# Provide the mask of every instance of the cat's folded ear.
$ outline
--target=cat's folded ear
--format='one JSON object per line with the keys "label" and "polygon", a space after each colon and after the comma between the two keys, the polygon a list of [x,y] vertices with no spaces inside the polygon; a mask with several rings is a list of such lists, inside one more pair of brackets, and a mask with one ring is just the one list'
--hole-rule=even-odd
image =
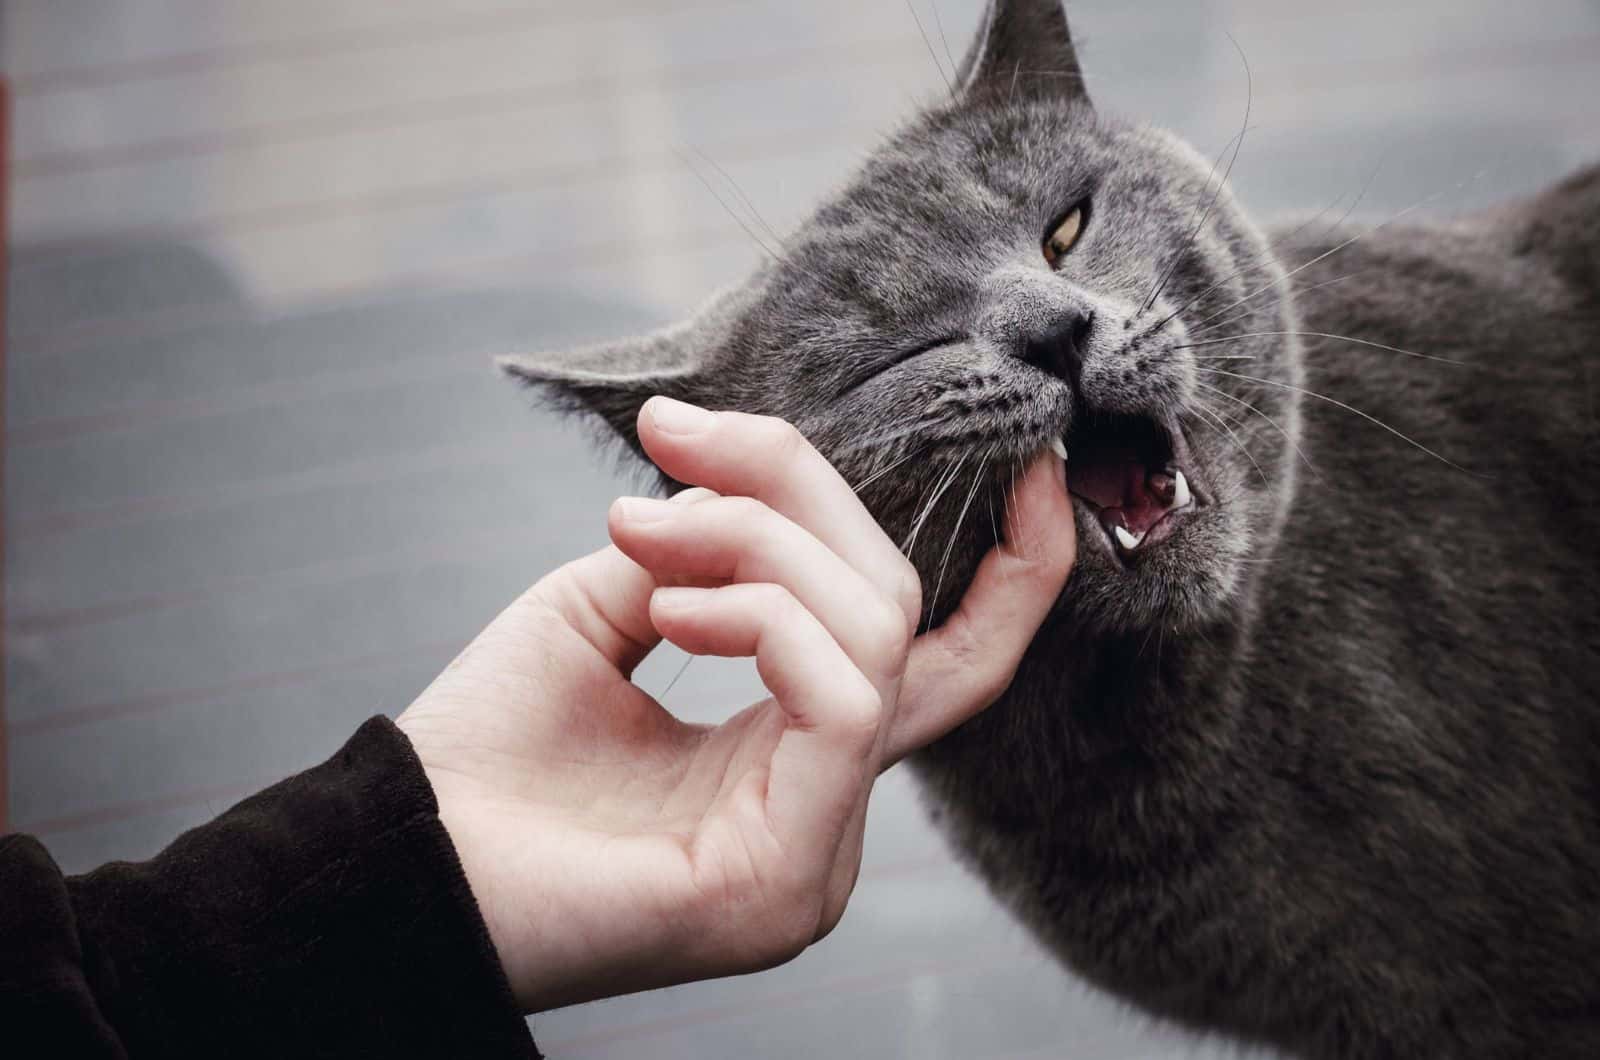
{"label": "cat's folded ear", "polygon": [[560,408],[598,415],[635,451],[640,451],[635,423],[640,406],[657,393],[696,403],[711,399],[702,383],[715,370],[743,301],[743,291],[736,289],[719,294],[691,318],[649,334],[605,342],[573,350],[502,357],[497,363],[509,376],[531,387]]}
{"label": "cat's folded ear", "polygon": [[980,22],[976,40],[957,70],[957,92],[965,99],[996,97],[1011,100],[1034,98],[1089,102],[1061,0],[990,0]]}

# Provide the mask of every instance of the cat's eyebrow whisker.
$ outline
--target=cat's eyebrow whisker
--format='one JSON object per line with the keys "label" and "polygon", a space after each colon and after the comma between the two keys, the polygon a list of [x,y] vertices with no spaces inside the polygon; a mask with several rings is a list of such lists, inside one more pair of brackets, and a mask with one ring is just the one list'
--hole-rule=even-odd
{"label": "cat's eyebrow whisker", "polygon": [[[1243,62],[1247,80],[1247,99],[1241,128],[1236,137],[1232,156],[1206,207],[1182,248],[1172,256],[1158,283],[1141,308],[1140,313],[1148,311],[1165,288],[1186,253],[1190,250],[1224,190],[1242,148],[1243,141],[1249,128],[1249,121],[1253,104],[1253,76],[1248,61],[1242,48],[1231,34],[1227,34],[1229,40],[1238,52]],[[1211,172],[1215,173],[1215,163]]]}
{"label": "cat's eyebrow whisker", "polygon": [[700,170],[682,152],[678,152],[680,158],[713,197],[756,245],[771,258],[799,271],[815,280],[837,297],[845,298],[847,293],[834,282],[795,262],[784,254],[772,248],[755,232],[747,222],[716,189]]}
{"label": "cat's eyebrow whisker", "polygon": [[1223,369],[1203,368],[1199,370],[1287,390],[1320,400],[1358,416],[1378,426],[1426,454],[1455,469],[1478,478],[1489,477],[1468,469],[1450,460],[1376,417],[1342,401],[1309,389],[1278,381],[1232,372]]}
{"label": "cat's eyebrow whisker", "polygon": [[1217,395],[1242,406],[1262,419],[1275,429],[1295,452],[1299,458],[1320,482],[1323,477],[1289,433],[1272,418],[1250,402],[1235,396],[1220,388],[1197,379],[1197,385]]}
{"label": "cat's eyebrow whisker", "polygon": [[952,77],[959,73],[959,63],[955,60],[943,25],[937,0],[928,0],[933,15],[936,27],[946,58],[949,62]]}
{"label": "cat's eyebrow whisker", "polygon": [[[1150,291],[1140,305],[1139,314],[1147,313],[1165,288],[1182,257],[1192,246],[1216,198],[1214,193],[1183,245],[1165,260]],[[1242,129],[1226,142],[1214,161],[1204,186],[1210,188],[1224,157],[1231,148],[1235,148],[1233,156],[1229,161],[1228,168],[1230,172],[1246,130]],[[1215,190],[1220,191],[1227,178],[1226,172]]]}
{"label": "cat's eyebrow whisker", "polygon": [[780,248],[787,249],[783,239],[765,219],[754,203],[728,171],[715,160],[698,148],[691,145],[690,150],[716,170],[742,202],[753,218]]}
{"label": "cat's eyebrow whisker", "polygon": [[1270,482],[1251,452],[1228,424],[1221,417],[1218,411],[1212,409],[1201,403],[1197,403],[1193,406],[1197,412],[1205,415],[1221,428],[1246,457],[1257,472],[1264,486],[1270,487]]}
{"label": "cat's eyebrow whisker", "polygon": [[1244,338],[1267,337],[1295,337],[1316,338],[1348,342],[1358,345],[1459,367],[1475,369],[1480,366],[1467,362],[1419,352],[1344,335],[1312,331],[1259,331],[1240,333],[1218,338],[1205,339],[1183,344],[1175,344],[1173,348],[1192,348],[1230,342]]}
{"label": "cat's eyebrow whisker", "polygon": [[905,0],[905,5],[912,18],[929,54],[946,86],[948,94],[953,98],[955,94],[955,87],[951,79],[940,62],[920,17],[917,12],[912,0]]}

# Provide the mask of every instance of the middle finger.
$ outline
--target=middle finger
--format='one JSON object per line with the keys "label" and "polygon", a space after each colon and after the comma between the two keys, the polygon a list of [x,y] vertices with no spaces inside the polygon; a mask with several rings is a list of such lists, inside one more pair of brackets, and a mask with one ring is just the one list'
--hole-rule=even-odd
{"label": "middle finger", "polygon": [[612,539],[625,554],[660,577],[711,579],[738,583],[769,582],[784,586],[823,626],[858,667],[877,685],[898,681],[910,637],[899,609],[875,584],[801,526],[761,502],[747,497],[710,497],[688,506],[646,498],[621,498],[611,508],[609,523]]}

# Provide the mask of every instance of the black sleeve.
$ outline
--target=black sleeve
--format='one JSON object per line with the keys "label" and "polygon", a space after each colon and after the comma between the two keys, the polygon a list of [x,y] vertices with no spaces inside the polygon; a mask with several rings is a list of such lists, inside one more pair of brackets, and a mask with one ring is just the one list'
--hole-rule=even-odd
{"label": "black sleeve", "polygon": [[65,877],[38,841],[20,834],[0,838],[0,1056],[124,1057],[539,1057],[498,961],[421,766],[403,734],[386,718],[373,718],[330,760],[245,800],[210,823],[186,833],[148,863],[112,863],[84,876]]}

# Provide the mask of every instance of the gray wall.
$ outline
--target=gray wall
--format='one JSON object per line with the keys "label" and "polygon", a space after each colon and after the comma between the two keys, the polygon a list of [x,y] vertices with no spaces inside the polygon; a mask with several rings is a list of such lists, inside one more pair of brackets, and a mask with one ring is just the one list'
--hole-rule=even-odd
{"label": "gray wall", "polygon": [[[549,0],[25,0],[4,4],[4,65],[16,91],[5,458],[6,693],[11,723],[13,825],[40,834],[68,869],[149,853],[251,789],[319,760],[371,712],[396,712],[498,607],[547,568],[603,541],[603,506],[635,481],[589,451],[580,430],[531,411],[487,366],[490,354],[605,336],[669,319],[755,262],[760,252],[693,172],[737,203],[697,151],[721,165],[776,227],[793,221],[887,129],[940,88],[940,22],[958,56],[978,17],[976,0],[913,1],[932,39],[932,55],[903,0],[595,0],[580,5]],[[1154,118],[1215,153],[1242,120],[1246,79],[1228,32],[1249,56],[1255,91],[1252,127],[1233,177],[1259,214],[1351,204],[1376,221],[1420,200],[1441,214],[1533,188],[1600,154],[1600,8],[1583,0],[1302,3],[1083,0],[1072,7],[1087,71],[1101,105]],[[948,855],[920,817],[907,778],[891,774],[876,797],[862,882],[845,923],[828,941],[780,971],[570,1009],[537,1019],[540,1041],[556,1056],[1120,1057],[1192,1050],[1053,968]],[[747,667],[696,661],[667,702],[695,719],[722,716],[758,692]],[[640,674],[647,690],[664,687],[682,656],[665,652]]]}

